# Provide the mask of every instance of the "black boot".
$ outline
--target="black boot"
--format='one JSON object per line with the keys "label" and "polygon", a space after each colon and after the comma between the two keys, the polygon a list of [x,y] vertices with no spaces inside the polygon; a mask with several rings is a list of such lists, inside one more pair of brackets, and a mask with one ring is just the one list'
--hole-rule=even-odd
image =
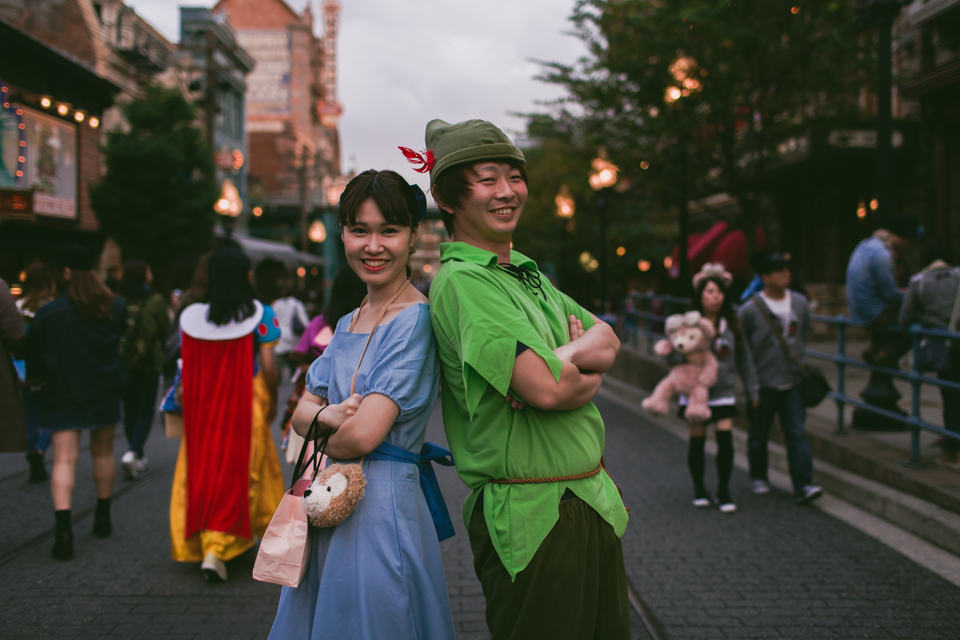
{"label": "black boot", "polygon": [[95,518],[93,528],[93,534],[100,538],[105,538],[110,536],[112,532],[112,527],[110,519],[110,514],[111,498],[99,499],[98,497],[95,512]]}
{"label": "black boot", "polygon": [[49,476],[45,469],[43,453],[38,451],[29,451],[25,457],[30,467],[29,480],[30,483],[38,483],[46,481]]}
{"label": "black boot", "polygon": [[71,524],[71,509],[55,511],[56,528],[55,529],[55,541],[52,551],[52,555],[55,559],[64,560],[68,560],[72,558],[73,554],[73,540]]}

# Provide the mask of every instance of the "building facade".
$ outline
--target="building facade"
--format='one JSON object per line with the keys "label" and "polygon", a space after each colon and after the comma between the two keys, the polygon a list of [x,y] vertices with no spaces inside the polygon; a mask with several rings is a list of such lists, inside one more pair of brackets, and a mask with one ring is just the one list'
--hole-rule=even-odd
{"label": "building facade", "polygon": [[[336,181],[341,174],[339,133],[337,127],[342,110],[336,96],[336,32],[340,6],[336,0],[327,0],[324,5],[324,20],[316,25],[310,2],[302,13],[297,13],[283,0],[221,0],[213,9],[213,14],[226,14],[236,30],[238,41],[257,63],[249,77],[246,99],[246,128],[248,137],[249,199],[257,219],[251,220],[251,232],[256,235],[290,242],[302,248],[316,249],[316,243],[308,245],[306,238],[308,226],[321,217],[331,201],[328,193],[336,197]],[[329,227],[329,210],[325,221]]]}

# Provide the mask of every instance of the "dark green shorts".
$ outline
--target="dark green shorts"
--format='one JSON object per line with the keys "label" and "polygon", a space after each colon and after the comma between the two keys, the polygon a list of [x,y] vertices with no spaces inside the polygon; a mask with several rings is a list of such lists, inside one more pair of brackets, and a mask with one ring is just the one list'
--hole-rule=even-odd
{"label": "dark green shorts", "polygon": [[474,558],[474,565],[486,599],[486,620],[494,640],[627,640],[630,636],[630,618],[627,585],[621,542],[610,525],[591,507],[577,497],[560,501],[559,520],[540,546],[528,566],[512,581],[501,561],[490,538],[482,511],[471,514],[469,536]]}

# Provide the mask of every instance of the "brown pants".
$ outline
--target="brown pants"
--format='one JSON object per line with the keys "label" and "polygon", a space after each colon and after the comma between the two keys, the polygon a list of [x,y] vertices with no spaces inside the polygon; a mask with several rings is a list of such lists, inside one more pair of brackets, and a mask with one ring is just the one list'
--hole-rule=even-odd
{"label": "brown pants", "polygon": [[486,620],[494,640],[627,640],[630,636],[630,617],[626,576],[621,543],[613,529],[594,509],[577,497],[560,501],[559,520],[540,546],[529,565],[512,581],[495,550],[482,512],[473,512],[469,527],[469,536],[474,558],[474,565],[486,599]]}

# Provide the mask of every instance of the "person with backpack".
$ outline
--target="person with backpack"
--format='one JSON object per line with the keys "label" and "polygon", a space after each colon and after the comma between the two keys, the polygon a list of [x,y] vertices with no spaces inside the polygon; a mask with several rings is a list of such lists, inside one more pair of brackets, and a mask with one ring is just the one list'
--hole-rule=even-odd
{"label": "person with backpack", "polygon": [[129,448],[120,461],[125,479],[132,480],[147,467],[148,461],[144,454],[144,446],[154,419],[159,381],[163,363],[164,341],[169,332],[170,319],[165,298],[151,288],[153,275],[148,264],[138,260],[132,260],[125,263],[119,291],[127,307],[127,325],[122,347],[122,354],[130,376],[130,381],[123,392],[124,428]]}

